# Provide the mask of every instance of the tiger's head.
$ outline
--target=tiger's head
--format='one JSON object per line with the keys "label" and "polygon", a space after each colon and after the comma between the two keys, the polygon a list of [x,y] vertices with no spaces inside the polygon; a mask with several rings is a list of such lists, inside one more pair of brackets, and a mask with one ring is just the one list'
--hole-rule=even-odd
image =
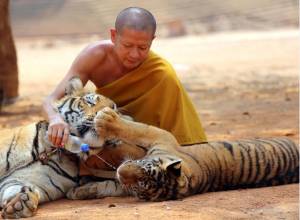
{"label": "tiger's head", "polygon": [[84,142],[94,147],[101,147],[104,141],[102,139],[97,133],[94,126],[94,119],[98,111],[99,111],[105,107],[111,107],[117,111],[115,103],[111,100],[99,94],[87,92],[83,89],[82,81],[76,77],[70,80],[65,92],[65,96],[56,103],[57,110],[63,118],[69,125],[71,134],[81,138]]}
{"label": "tiger's head", "polygon": [[142,159],[138,160],[128,160],[122,163],[117,170],[117,178],[123,188],[133,194],[139,198],[144,200],[159,201],[171,199],[177,199],[178,197],[177,191],[180,186],[186,185],[187,180],[185,180],[181,170],[182,160],[175,156],[157,156],[153,157],[146,157]]}

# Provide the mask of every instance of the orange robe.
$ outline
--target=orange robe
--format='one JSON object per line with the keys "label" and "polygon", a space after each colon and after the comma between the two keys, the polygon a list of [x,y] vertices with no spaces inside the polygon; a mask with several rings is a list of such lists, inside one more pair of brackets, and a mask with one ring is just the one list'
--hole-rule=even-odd
{"label": "orange robe", "polygon": [[[159,127],[169,131],[173,134],[181,145],[200,143],[206,141],[206,137],[198,115],[191,101],[182,85],[178,79],[172,66],[167,61],[150,50],[148,58],[137,68],[115,81],[96,90],[100,94],[110,98],[116,103],[119,108],[123,109],[125,113],[133,117],[135,121],[141,122]],[[90,165],[95,166],[96,164],[90,161]]]}

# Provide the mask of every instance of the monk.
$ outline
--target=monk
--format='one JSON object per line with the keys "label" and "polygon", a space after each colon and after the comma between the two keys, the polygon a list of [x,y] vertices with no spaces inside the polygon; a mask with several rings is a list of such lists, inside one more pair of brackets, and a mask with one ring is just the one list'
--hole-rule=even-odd
{"label": "monk", "polygon": [[65,88],[67,83],[72,77],[76,76],[80,78],[84,85],[90,80],[97,87],[97,92],[112,99],[117,105],[120,108],[137,121],[156,126],[169,131],[175,136],[181,145],[187,145],[199,143],[206,141],[206,137],[197,113],[191,101],[182,85],[178,79],[172,65],[167,61],[154,52],[150,50],[152,42],[155,37],[156,25],[156,21],[153,15],[145,9],[136,7],[132,7],[122,10],[118,15],[115,22],[115,28],[110,30],[111,39],[96,42],[87,46],[76,58],[65,76],[50,95],[46,97],[43,103],[43,108],[49,122],[49,127],[48,131],[49,139],[56,146],[63,146],[67,141],[69,134],[69,129],[68,125],[55,110],[52,103],[61,98],[64,94]]}

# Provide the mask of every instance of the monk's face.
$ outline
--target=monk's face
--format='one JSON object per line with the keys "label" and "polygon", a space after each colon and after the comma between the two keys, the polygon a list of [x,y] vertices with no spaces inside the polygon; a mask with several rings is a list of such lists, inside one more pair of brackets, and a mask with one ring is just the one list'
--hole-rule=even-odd
{"label": "monk's face", "polygon": [[147,58],[151,45],[152,41],[154,37],[152,33],[145,31],[140,31],[128,28],[124,28],[121,33],[117,33],[116,30],[111,30],[111,39],[115,46],[115,51],[122,64],[126,69],[131,70],[137,67]]}

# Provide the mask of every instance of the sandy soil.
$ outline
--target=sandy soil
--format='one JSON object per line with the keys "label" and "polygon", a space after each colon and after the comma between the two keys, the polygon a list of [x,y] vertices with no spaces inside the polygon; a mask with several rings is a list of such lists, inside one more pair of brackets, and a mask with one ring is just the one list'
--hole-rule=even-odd
{"label": "sandy soil", "polygon": [[[152,48],[169,59],[174,65],[180,78],[193,100],[199,113],[208,136],[209,140],[219,140],[258,137],[287,136],[298,142],[298,110],[299,32],[292,30],[263,32],[226,33],[203,36],[190,36],[182,38],[156,40]],[[75,201],[61,200],[41,205],[37,214],[33,219],[123,219],[127,220],[136,219],[264,219],[299,219],[298,205],[299,189],[298,184],[284,186],[210,193],[190,197],[180,201],[169,201],[156,203],[139,201],[134,198],[109,198],[85,201]],[[87,43],[96,39],[92,38],[83,40],[70,39],[69,42],[45,39],[17,39],[20,75],[20,99],[16,104],[3,108],[0,117],[0,128],[9,128],[25,124],[42,118],[41,107],[41,101],[53,88],[63,76],[68,69],[76,55]]]}

